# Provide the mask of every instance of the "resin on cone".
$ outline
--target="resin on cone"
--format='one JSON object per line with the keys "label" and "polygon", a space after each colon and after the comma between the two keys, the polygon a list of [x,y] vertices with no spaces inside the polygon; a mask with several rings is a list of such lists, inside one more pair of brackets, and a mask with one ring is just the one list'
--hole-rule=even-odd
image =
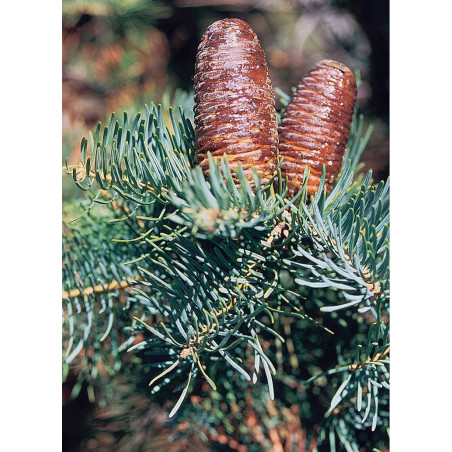
{"label": "resin on cone", "polygon": [[274,96],[264,53],[252,28],[244,21],[237,19],[225,19],[213,23],[206,30],[199,46],[196,61],[194,82],[195,92],[195,104],[194,108],[196,139],[195,150],[197,162],[207,174],[209,167],[207,152],[210,152],[214,158],[222,158],[225,153],[228,157],[229,165],[236,181],[236,173],[240,162],[247,180],[253,181],[252,169],[253,165],[265,184],[276,172],[278,135]]}
{"label": "resin on cone", "polygon": [[296,90],[282,117],[278,131],[279,135],[279,155],[284,158],[281,166],[282,178],[288,177],[288,195],[292,196],[301,189],[303,182],[303,177],[305,166],[310,167],[310,174],[308,182],[308,194],[313,195],[318,189],[324,164],[326,168],[326,175],[325,184],[329,192],[338,175],[345,152],[350,130],[357,94],[357,90],[355,77],[351,70],[341,63],[330,60],[323,60],[315,65],[302,80]]}

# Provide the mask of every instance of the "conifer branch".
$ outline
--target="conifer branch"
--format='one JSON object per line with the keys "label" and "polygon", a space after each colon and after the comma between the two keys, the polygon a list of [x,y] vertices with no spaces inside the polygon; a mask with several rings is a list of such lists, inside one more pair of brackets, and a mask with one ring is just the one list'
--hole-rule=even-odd
{"label": "conifer branch", "polygon": [[[344,322],[354,322],[353,311],[373,320],[364,323],[361,343],[350,345],[338,367],[325,370],[315,377],[327,376],[337,391],[325,416],[325,430],[345,441],[352,428],[376,427],[376,422],[385,422],[379,414],[379,407],[385,403],[389,376],[385,366],[389,350],[389,329],[384,316],[388,301],[389,245],[388,183],[373,184],[371,174],[359,174],[359,158],[370,135],[362,130],[363,117],[355,117],[344,164],[331,194],[325,194],[325,172],[317,194],[309,199],[306,190],[309,172],[305,171],[303,185],[296,198],[287,198],[287,184],[280,180],[278,187],[272,181],[262,186],[256,173],[252,184],[239,166],[234,180],[227,159],[210,161],[207,177],[193,162],[194,135],[192,125],[183,111],[179,110],[179,123],[171,113],[172,133],[164,124],[162,107],[146,107],[145,115],[137,114],[130,124],[126,114],[121,124],[113,115],[102,136],[99,124],[90,140],[81,141],[81,164],[67,167],[76,184],[87,192],[90,198],[85,216],[69,225],[64,244],[64,281],[63,294],[65,330],[69,332],[64,358],[68,365],[78,359],[91,359],[85,350],[102,349],[111,341],[115,358],[119,360],[119,350],[133,350],[136,358],[157,370],[151,379],[154,393],[178,379],[183,379],[182,393],[170,414],[175,414],[191,390],[190,382],[200,375],[215,390],[220,391],[227,367],[258,386],[258,373],[266,373],[268,396],[273,397],[274,353],[264,345],[275,340],[283,342],[286,334],[274,323],[275,317],[285,315],[299,322],[291,337],[293,351],[304,345],[296,342],[296,337],[307,325],[336,333],[333,321],[319,312],[330,313]],[[133,322],[115,330],[116,308],[134,312]],[[113,299],[116,293],[128,287],[125,307]],[[84,378],[95,379],[97,364],[90,361]],[[141,334],[144,339],[132,346],[136,334]],[[311,312],[305,308],[308,300],[315,305]],[[125,332],[127,327],[126,341],[117,338]],[[324,297],[327,290],[334,297]],[[155,315],[159,322],[150,322]]]}

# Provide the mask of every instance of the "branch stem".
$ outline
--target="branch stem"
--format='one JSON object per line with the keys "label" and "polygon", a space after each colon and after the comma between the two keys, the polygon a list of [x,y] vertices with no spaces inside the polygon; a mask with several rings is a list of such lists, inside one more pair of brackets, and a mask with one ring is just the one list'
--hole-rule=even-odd
{"label": "branch stem", "polygon": [[108,284],[99,285],[91,286],[87,287],[82,290],[78,289],[73,289],[68,291],[62,290],[62,299],[70,298],[74,298],[80,296],[87,296],[96,293],[111,291],[119,289],[123,289],[132,285],[134,281],[131,277],[126,280],[119,281],[114,280]]}
{"label": "branch stem", "polygon": [[390,349],[389,345],[383,353],[378,353],[372,358],[369,357],[367,360],[359,364],[352,364],[349,366],[349,370],[354,371],[355,371],[363,367],[368,364],[373,363],[383,358],[389,353]]}

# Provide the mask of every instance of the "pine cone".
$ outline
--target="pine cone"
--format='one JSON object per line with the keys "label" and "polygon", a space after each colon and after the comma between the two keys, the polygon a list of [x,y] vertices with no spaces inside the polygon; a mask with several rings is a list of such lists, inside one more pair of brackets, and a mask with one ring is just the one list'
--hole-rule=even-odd
{"label": "pine cone", "polygon": [[357,92],[355,77],[351,70],[341,63],[330,60],[323,60],[315,65],[302,80],[297,89],[283,116],[278,130],[279,136],[279,155],[284,158],[281,168],[283,178],[288,177],[288,195],[294,195],[302,186],[304,169],[306,165],[310,167],[310,175],[308,183],[308,194],[312,195],[317,191],[321,177],[323,165],[327,166],[325,184],[329,192],[340,170],[350,129]]}
{"label": "pine cone", "polygon": [[238,19],[225,19],[213,23],[207,29],[199,46],[196,61],[194,82],[195,88],[195,127],[197,136],[196,145],[196,160],[206,173],[208,172],[208,159],[207,154],[209,150],[214,158],[220,158],[226,153],[232,173],[237,172],[239,161],[248,180],[253,181],[251,166],[255,166],[264,184],[275,174],[278,138],[275,102],[264,53],[254,32],[246,22]]}

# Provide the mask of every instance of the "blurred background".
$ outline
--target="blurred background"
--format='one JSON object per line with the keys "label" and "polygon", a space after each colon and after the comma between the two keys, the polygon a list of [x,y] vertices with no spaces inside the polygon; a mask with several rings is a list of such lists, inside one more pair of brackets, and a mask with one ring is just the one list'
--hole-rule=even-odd
{"label": "blurred background", "polygon": [[[164,96],[172,96],[180,90],[193,91],[194,66],[197,48],[204,30],[215,20],[228,17],[236,17],[247,21],[256,32],[266,56],[273,87],[288,93],[319,60],[326,58],[338,60],[361,74],[362,81],[359,91],[359,107],[368,124],[374,124],[374,132],[363,156],[366,169],[373,169],[375,182],[389,176],[389,0],[366,2],[355,0],[96,0],[88,1],[63,0],[62,33],[62,54],[63,161],[69,158],[69,163],[78,163],[81,139],[100,121],[104,122],[112,111],[143,110],[144,104],[161,102]],[[184,439],[177,440],[183,425],[167,424],[165,410],[131,389],[129,376],[122,381],[118,376],[116,402],[107,409],[101,409],[90,404],[84,391],[76,400],[69,400],[70,378],[63,389],[63,451],[107,450],[136,451],[223,450],[254,450],[287,451],[285,444],[271,428],[265,443],[253,412],[244,420],[250,443],[257,444],[257,449],[242,448],[239,442],[217,433],[210,437],[210,446],[200,440],[198,434],[185,434]],[[303,433],[296,404],[279,413],[279,432],[286,430]],[[121,445],[112,446],[119,436]],[[63,189],[63,197],[68,197],[69,193]]]}

